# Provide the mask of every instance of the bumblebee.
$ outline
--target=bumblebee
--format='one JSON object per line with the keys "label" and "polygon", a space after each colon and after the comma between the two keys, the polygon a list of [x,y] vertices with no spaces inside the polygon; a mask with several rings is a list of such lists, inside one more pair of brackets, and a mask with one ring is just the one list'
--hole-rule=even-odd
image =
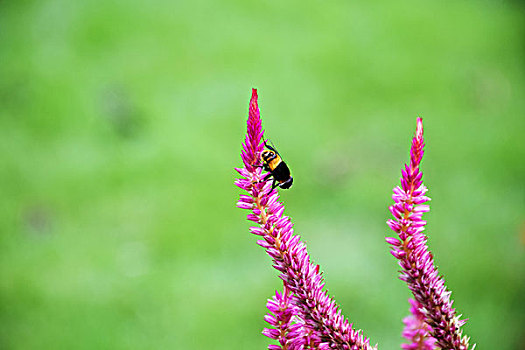
{"label": "bumblebee", "polygon": [[273,147],[267,144],[266,139],[264,143],[267,150],[264,150],[261,154],[261,158],[262,164],[263,169],[269,172],[263,179],[262,181],[266,181],[273,177],[272,190],[278,186],[283,189],[287,189],[292,186],[293,180],[289,169],[286,163],[282,159],[280,155],[277,150]]}

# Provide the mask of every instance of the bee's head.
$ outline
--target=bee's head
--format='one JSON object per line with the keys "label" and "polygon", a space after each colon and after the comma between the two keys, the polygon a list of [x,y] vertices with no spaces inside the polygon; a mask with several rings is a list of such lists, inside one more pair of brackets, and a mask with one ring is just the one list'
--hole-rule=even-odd
{"label": "bee's head", "polygon": [[264,150],[261,154],[261,159],[262,157],[263,161],[267,161],[266,162],[274,158],[275,158],[276,155],[275,152],[274,152],[270,150]]}

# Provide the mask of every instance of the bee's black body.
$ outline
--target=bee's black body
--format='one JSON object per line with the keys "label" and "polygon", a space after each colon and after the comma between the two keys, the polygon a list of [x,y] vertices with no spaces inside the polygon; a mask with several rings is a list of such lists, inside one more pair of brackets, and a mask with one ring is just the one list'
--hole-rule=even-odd
{"label": "bee's black body", "polygon": [[278,186],[283,189],[287,189],[292,186],[293,180],[289,169],[285,162],[282,159],[276,149],[266,144],[265,140],[265,146],[269,150],[264,150],[261,155],[264,170],[269,171],[269,174],[265,176],[264,181],[268,180],[271,177],[273,177],[272,189]]}

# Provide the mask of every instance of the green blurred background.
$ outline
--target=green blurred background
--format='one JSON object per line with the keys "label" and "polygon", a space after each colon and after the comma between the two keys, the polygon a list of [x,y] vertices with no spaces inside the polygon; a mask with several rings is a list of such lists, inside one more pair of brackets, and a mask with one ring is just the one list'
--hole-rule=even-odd
{"label": "green blurred background", "polygon": [[406,162],[417,115],[424,117],[427,148],[422,167],[432,201],[428,221],[429,245],[453,295],[458,311],[470,319],[464,330],[481,349],[525,349],[525,306],[525,4],[509,1],[239,1],[0,1],[0,175],[2,206],[0,213],[0,349],[264,349],[270,341],[259,333],[264,326],[265,300],[281,287],[269,259],[248,232],[247,212],[234,207],[241,191],[233,185],[252,87],[258,87],[265,129],[292,169],[295,186],[281,195],[315,262],[322,266],[330,294],[338,301],[347,317],[382,349],[399,349],[402,316],[408,313],[408,289],[397,277],[398,267],[385,242],[392,188],[398,184],[401,166]]}

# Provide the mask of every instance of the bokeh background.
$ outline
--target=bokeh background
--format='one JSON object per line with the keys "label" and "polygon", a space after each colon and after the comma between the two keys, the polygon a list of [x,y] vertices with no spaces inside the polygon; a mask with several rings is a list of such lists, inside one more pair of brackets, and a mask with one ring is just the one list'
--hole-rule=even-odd
{"label": "bokeh background", "polygon": [[270,341],[259,333],[264,326],[265,301],[281,286],[269,259],[248,232],[247,212],[234,207],[241,191],[233,185],[252,87],[258,88],[265,130],[292,169],[295,180],[292,190],[281,192],[287,208],[314,261],[322,266],[329,291],[353,323],[383,349],[399,349],[402,318],[408,313],[408,289],[397,277],[398,268],[385,241],[392,188],[398,184],[401,166],[406,162],[417,115],[424,118],[427,148],[422,167],[432,201],[428,221],[429,245],[451,291],[458,311],[470,320],[464,328],[481,349],[524,349],[525,303],[525,7],[522,2],[504,1],[242,1],[238,0],[144,1],[44,1],[0,1],[0,323],[0,349],[264,349]]}

